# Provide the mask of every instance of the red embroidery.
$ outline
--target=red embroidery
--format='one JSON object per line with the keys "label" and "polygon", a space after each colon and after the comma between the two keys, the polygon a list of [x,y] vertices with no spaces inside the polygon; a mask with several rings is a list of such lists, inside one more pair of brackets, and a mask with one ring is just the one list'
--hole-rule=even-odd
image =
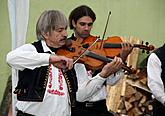
{"label": "red embroidery", "polygon": [[62,79],[62,71],[60,69],[58,75],[59,88],[61,90],[63,90]]}
{"label": "red embroidery", "polygon": [[57,90],[51,89],[53,90],[48,89],[48,92],[52,94],[57,94],[55,95],[63,96],[64,94],[64,92],[61,92]]}
{"label": "red embroidery", "polygon": [[[64,94],[64,92],[60,92],[63,90],[63,80],[62,82],[63,75],[61,70],[58,70],[58,77],[59,88],[57,89],[53,89],[52,86],[53,83],[52,82],[53,78],[58,79],[55,77],[53,77],[52,70],[52,68],[50,64],[49,67],[49,81],[48,85],[49,83],[47,92],[53,94],[60,95],[58,96],[63,96]],[[58,89],[59,89],[59,90],[58,91]]]}
{"label": "red embroidery", "polygon": [[87,75],[91,77],[92,77],[92,71],[90,69],[88,72],[87,70]]}

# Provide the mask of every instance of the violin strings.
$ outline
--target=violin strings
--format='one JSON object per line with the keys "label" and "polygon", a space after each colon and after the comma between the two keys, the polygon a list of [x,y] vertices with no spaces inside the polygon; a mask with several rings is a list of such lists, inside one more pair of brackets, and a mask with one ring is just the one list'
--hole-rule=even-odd
{"label": "violin strings", "polygon": [[83,53],[72,63],[74,64],[84,55],[85,55],[88,50],[99,40],[98,36],[97,38],[88,48],[83,51]]}

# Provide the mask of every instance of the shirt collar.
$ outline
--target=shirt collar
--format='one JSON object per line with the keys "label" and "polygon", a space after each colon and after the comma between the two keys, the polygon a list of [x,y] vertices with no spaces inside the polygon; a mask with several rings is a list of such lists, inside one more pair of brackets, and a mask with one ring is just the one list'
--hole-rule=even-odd
{"label": "shirt collar", "polygon": [[44,52],[49,52],[53,53],[50,49],[46,44],[45,40],[41,40],[41,43],[43,47]]}

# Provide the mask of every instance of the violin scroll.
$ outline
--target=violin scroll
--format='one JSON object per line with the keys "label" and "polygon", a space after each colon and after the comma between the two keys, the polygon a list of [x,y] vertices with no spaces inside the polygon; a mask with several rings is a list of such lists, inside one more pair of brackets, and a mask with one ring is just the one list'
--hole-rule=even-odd
{"label": "violin scroll", "polygon": [[142,44],[134,44],[134,47],[138,47],[138,48],[142,49],[142,53],[144,53],[146,49],[147,52],[145,53],[150,54],[148,53],[156,48],[152,45],[148,45],[150,44],[148,42],[146,42],[144,46],[143,44],[144,42],[142,40]]}

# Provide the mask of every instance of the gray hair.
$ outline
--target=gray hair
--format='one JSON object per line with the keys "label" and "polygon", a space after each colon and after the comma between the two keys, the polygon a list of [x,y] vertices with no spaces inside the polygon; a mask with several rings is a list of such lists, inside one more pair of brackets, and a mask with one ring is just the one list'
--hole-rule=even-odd
{"label": "gray hair", "polygon": [[51,32],[59,28],[59,26],[63,26],[66,27],[68,26],[68,22],[67,19],[63,13],[57,10],[47,10],[49,11],[44,11],[39,18],[36,25],[36,35],[38,40],[44,39],[42,34],[44,34],[48,32],[51,34]]}

